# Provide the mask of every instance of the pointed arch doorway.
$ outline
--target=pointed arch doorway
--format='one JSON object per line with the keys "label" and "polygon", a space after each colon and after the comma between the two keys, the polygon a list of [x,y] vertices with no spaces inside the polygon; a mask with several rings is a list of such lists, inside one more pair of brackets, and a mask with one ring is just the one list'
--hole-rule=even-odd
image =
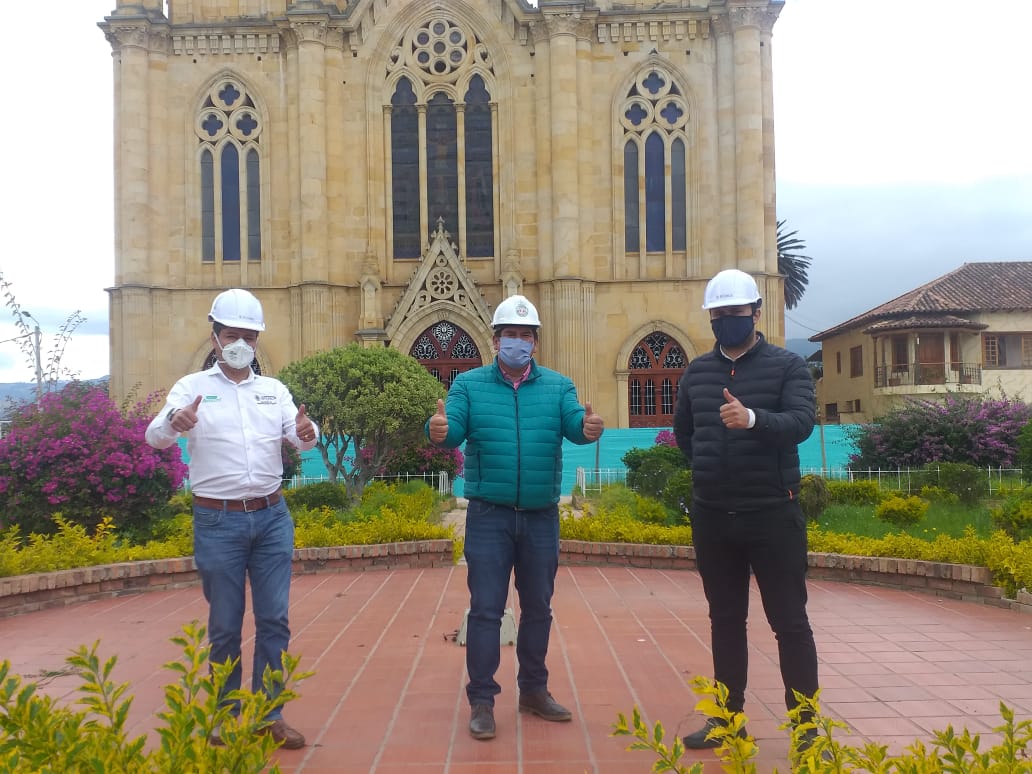
{"label": "pointed arch doorway", "polygon": [[654,331],[641,339],[633,349],[628,362],[628,393],[629,427],[668,427],[672,425],[674,405],[676,401],[678,381],[688,362],[684,350],[676,340],[661,331]]}
{"label": "pointed arch doorway", "polygon": [[448,389],[459,374],[483,365],[479,349],[473,338],[462,328],[446,320],[442,320],[424,330],[416,339],[410,350],[409,354],[417,360]]}

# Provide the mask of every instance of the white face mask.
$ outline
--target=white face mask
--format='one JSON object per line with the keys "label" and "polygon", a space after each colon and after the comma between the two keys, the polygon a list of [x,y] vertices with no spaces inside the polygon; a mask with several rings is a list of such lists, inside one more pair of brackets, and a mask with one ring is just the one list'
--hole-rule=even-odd
{"label": "white face mask", "polygon": [[222,358],[225,363],[232,368],[237,369],[243,369],[250,366],[255,356],[255,350],[242,339],[238,339],[230,344],[222,347]]}

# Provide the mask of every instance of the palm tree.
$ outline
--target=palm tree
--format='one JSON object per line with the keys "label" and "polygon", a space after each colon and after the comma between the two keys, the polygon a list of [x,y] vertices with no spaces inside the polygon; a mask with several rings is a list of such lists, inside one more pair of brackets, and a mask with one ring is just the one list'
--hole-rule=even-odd
{"label": "palm tree", "polygon": [[779,273],[785,276],[785,305],[787,309],[794,309],[802,298],[808,285],[808,277],[807,272],[813,259],[801,253],[806,250],[805,240],[796,237],[797,231],[783,232],[785,220],[777,221],[777,252]]}

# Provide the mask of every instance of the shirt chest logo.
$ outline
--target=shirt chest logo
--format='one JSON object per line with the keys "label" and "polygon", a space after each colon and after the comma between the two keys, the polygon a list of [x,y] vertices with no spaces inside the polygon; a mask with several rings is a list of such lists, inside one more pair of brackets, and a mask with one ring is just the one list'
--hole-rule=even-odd
{"label": "shirt chest logo", "polygon": [[275,395],[255,395],[255,400],[258,405],[276,405],[277,399]]}

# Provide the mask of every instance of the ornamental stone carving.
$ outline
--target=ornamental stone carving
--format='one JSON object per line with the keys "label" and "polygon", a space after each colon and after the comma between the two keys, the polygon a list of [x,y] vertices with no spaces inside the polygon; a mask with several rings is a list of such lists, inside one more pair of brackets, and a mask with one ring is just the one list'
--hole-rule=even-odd
{"label": "ornamental stone carving", "polygon": [[750,27],[757,28],[765,34],[770,34],[778,15],[777,11],[773,11],[767,8],[751,7],[743,7],[739,8],[733,8],[729,10],[730,22],[734,30]]}

